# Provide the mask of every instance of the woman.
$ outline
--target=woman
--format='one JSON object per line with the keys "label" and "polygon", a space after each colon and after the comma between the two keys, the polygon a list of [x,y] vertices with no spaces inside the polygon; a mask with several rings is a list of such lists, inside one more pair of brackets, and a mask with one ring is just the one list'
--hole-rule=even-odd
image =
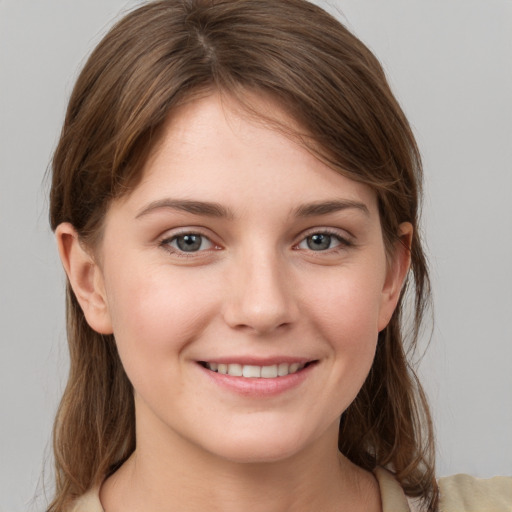
{"label": "woman", "polygon": [[[50,510],[197,510],[201,509],[236,510],[248,505],[253,510],[407,510],[409,495],[420,510],[437,510],[438,490],[434,471],[432,426],[425,396],[404,354],[415,341],[429,296],[428,272],[418,233],[418,213],[421,190],[421,162],[409,125],[388,86],[380,65],[364,45],[321,9],[301,0],[191,1],[165,0],[145,5],[120,20],[93,52],[75,86],[54,160],[50,217],[68,279],[68,334],[71,358],[70,377],[55,424],[57,491]],[[411,340],[404,339],[401,315],[406,288],[411,288],[415,310]]]}

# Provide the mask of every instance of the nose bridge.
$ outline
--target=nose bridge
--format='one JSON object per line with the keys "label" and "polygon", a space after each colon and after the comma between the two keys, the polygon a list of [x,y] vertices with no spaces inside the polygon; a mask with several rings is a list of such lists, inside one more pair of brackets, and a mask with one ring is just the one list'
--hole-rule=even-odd
{"label": "nose bridge", "polygon": [[258,333],[268,333],[279,327],[291,324],[296,318],[296,305],[293,297],[289,274],[285,258],[274,248],[268,246],[241,252],[236,259],[232,276],[226,313],[226,321],[233,327],[250,329]]}

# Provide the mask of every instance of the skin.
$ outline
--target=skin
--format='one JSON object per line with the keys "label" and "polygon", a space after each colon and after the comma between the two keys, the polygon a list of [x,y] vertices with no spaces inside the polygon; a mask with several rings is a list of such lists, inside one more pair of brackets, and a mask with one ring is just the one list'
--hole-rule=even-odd
{"label": "skin", "polygon": [[[381,510],[376,479],[337,453],[338,419],[358,393],[372,365],[379,331],[387,325],[397,302],[409,264],[409,251],[398,243],[390,260],[385,249],[374,191],[335,172],[290,139],[241,113],[233,102],[212,95],[181,107],[167,126],[163,138],[146,163],[140,184],[128,195],[112,203],[106,216],[101,246],[93,252],[81,246],[72,225],[62,224],[56,231],[63,264],[90,325],[100,333],[114,333],[121,359],[135,390],[137,449],[127,462],[101,486],[101,500],[107,512],[150,510],[154,511],[243,510],[272,512],[322,510]],[[278,394],[244,393],[221,386],[198,361],[214,362],[224,358],[261,361],[291,358],[313,362],[296,385]],[[201,236],[198,251],[182,252],[186,233]],[[286,118],[276,105],[257,97],[260,107]],[[402,223],[399,234],[407,247],[411,234],[411,225]],[[198,207],[197,202],[215,203],[217,209]]]}

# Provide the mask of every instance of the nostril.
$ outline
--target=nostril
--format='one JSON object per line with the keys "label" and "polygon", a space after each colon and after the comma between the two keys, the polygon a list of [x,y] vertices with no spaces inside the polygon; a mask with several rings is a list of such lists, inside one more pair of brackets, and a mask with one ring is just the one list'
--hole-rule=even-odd
{"label": "nostril", "polygon": [[244,320],[237,323],[230,323],[231,327],[238,330],[255,333],[259,335],[265,335],[278,332],[281,332],[291,327],[292,322],[284,321],[284,322],[268,317],[265,318],[253,316],[251,319],[247,316]]}

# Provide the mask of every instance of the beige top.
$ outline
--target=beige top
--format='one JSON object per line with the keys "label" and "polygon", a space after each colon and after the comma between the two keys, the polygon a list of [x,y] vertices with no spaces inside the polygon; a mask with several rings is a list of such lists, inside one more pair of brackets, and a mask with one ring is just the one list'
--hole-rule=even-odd
{"label": "beige top", "polygon": [[[496,477],[488,479],[481,479],[462,474],[439,479],[440,495],[440,512],[512,512],[512,477]],[[380,488],[383,512],[415,512],[414,502],[406,497],[400,485],[389,471],[382,468],[377,468],[374,472]],[[76,501],[69,512],[104,512],[99,497],[99,487],[89,491]]]}

